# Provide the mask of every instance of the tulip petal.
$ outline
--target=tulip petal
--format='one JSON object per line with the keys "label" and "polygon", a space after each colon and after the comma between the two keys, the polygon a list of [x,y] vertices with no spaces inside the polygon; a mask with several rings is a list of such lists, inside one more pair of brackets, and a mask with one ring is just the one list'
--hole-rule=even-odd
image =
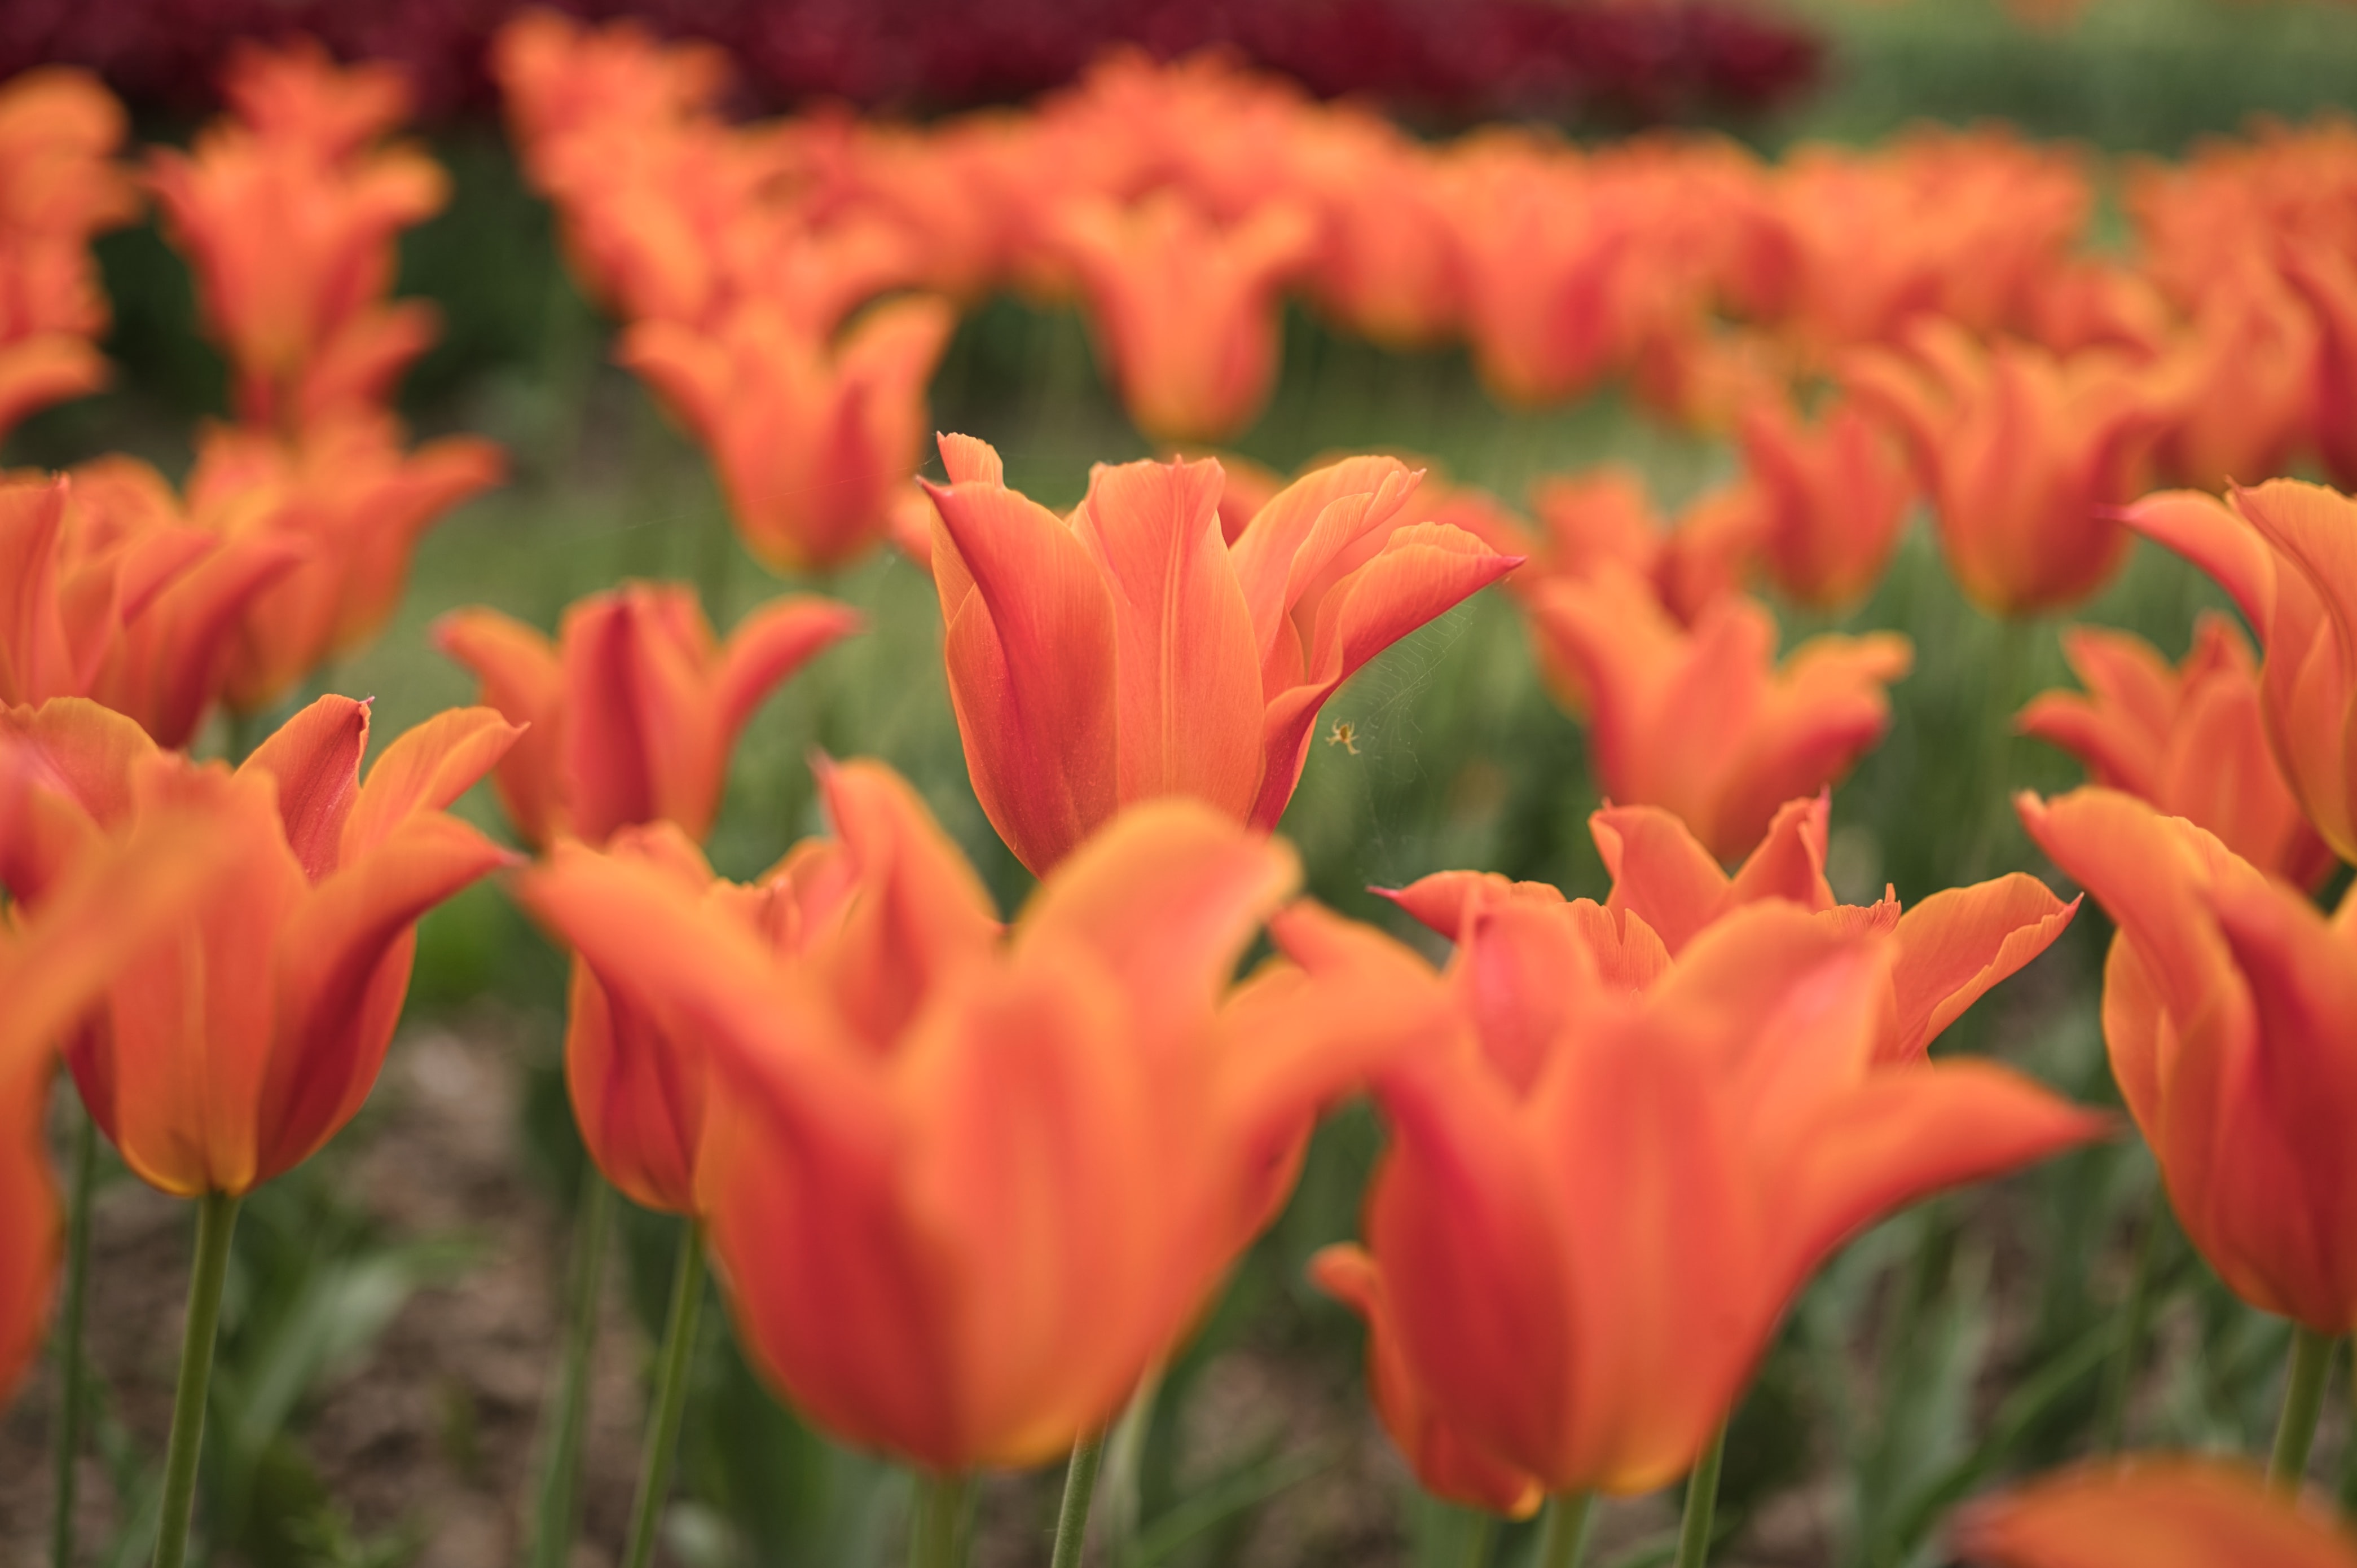
{"label": "tulip petal", "polygon": [[1097,954],[1134,1002],[1139,1022],[1151,1029],[1185,1030],[1206,1015],[1261,924],[1297,889],[1300,876],[1299,860],[1288,845],[1243,829],[1230,819],[1184,797],[1146,801],[1126,811],[1052,873],[1023,913],[1017,928],[1017,949],[1043,940],[1065,943]]}
{"label": "tulip petal", "polygon": [[307,1159],[357,1112],[375,1080],[407,991],[415,922],[427,910],[514,857],[456,818],[421,811],[397,821],[371,850],[320,883],[279,942],[276,970],[276,1023],[260,1109],[261,1162],[252,1180],[262,1182]]}
{"label": "tulip petal", "polygon": [[741,620],[723,645],[720,665],[713,680],[718,734],[728,746],[768,693],[823,650],[862,628],[865,618],[847,606],[813,596],[792,596],[768,603]]}
{"label": "tulip petal", "polygon": [[878,763],[857,761],[819,767],[819,783],[834,832],[856,868],[857,891],[845,909],[842,923],[825,940],[825,968],[845,1019],[877,1050],[888,1046],[942,978],[993,948],[1000,931],[990,900],[972,868],[904,779]]}
{"label": "tulip petal", "polygon": [[2276,564],[2264,540],[2234,512],[2210,495],[2195,491],[2166,491],[2146,496],[2123,513],[2126,526],[2192,562],[2226,590],[2263,642],[2267,639],[2275,596]]}
{"label": "tulip petal", "polygon": [[2018,1490],[1973,1505],[1953,1531],[1954,1551],[1986,1568],[2225,1568],[2229,1564],[2272,1568],[2357,1568],[2357,1543],[2324,1512],[2267,1487],[2260,1475],[2229,1460],[2140,1455],[2125,1462],[2085,1466],[2038,1479]]}
{"label": "tulip petal", "polygon": [[1355,1245],[1335,1245],[1323,1249],[1309,1261],[1309,1276],[1319,1288],[1351,1308],[1366,1324],[1368,1378],[1374,1401],[1388,1433],[1407,1457],[1423,1488],[1449,1501],[1516,1519],[1530,1517],[1544,1499],[1544,1487],[1535,1478],[1489,1454],[1454,1430],[1432,1408],[1398,1342],[1380,1271],[1370,1254]]}
{"label": "tulip petal", "polygon": [[1250,809],[1261,780],[1262,680],[1252,618],[1231,565],[1216,511],[1222,481],[1216,461],[1099,466],[1072,523],[1073,532],[1094,553],[1112,598],[1116,641],[1120,799],[1125,802],[1168,794],[1193,795],[1237,819]]}
{"label": "tulip petal", "polygon": [[564,699],[564,672],[554,645],[538,630],[491,610],[453,611],[435,622],[430,636],[440,650],[476,673],[483,701],[524,731],[502,758],[496,774],[497,791],[520,837],[532,845],[544,844],[561,818],[560,770],[563,748],[560,715]]}
{"label": "tulip petal", "polygon": [[1060,520],[1013,490],[967,483],[948,488],[926,486],[940,516],[935,552],[937,580],[946,582],[944,555],[971,576],[974,590],[957,605],[944,605],[951,690],[975,792],[994,827],[1025,865],[1040,875],[1114,813],[1118,800],[1116,637],[1113,602],[1085,546]]}
{"label": "tulip petal", "polygon": [[309,880],[316,884],[337,869],[345,824],[359,793],[360,766],[366,748],[370,717],[370,703],[329,694],[307,706],[260,744],[239,768],[239,775],[261,774],[275,780],[286,842]]}
{"label": "tulip petal", "polygon": [[1899,1027],[1890,1059],[1908,1059],[1922,1055],[1930,1042],[1989,990],[2041,953],[2070,925],[2080,901],[2064,904],[2036,878],[2018,873],[1967,887],[1944,889],[1906,909],[1894,928],[1900,953],[1893,972]]}
{"label": "tulip petal", "polygon": [[1986,1061],[1966,1060],[1874,1073],[1852,1093],[1832,1103],[1815,1126],[1792,1139],[1792,1161],[1770,1199],[1785,1217],[1777,1227],[1781,1241],[1774,1266],[1787,1297],[1841,1243],[1876,1219],[1944,1188],[1982,1180],[2106,1135],[2111,1124],[2104,1115],[2082,1109],[2008,1069]]}
{"label": "tulip petal", "polygon": [[1285,811],[1302,772],[1318,710],[1326,700],[1376,653],[1441,615],[1522,564],[1517,558],[1499,555],[1472,534],[1448,524],[1420,523],[1395,530],[1374,558],[1336,585],[1321,602],[1311,646],[1308,681],[1276,695],[1267,705],[1260,789],[1248,820],[1254,826],[1272,831]]}
{"label": "tulip petal", "polygon": [[420,811],[437,811],[450,805],[502,759],[525,732],[490,706],[446,710],[395,738],[372,765],[345,822],[338,864],[349,865],[375,848],[407,818]]}
{"label": "tulip petal", "polygon": [[1438,935],[1456,942],[1467,918],[1484,902],[1507,899],[1527,899],[1544,904],[1564,904],[1564,895],[1551,884],[1514,881],[1494,873],[1445,871],[1430,875],[1402,889],[1370,888],[1371,892],[1394,903]]}

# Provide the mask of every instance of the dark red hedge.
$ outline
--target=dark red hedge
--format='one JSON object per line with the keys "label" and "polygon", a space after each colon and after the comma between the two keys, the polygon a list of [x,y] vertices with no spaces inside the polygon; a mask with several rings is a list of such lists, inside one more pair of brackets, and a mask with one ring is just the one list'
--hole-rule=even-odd
{"label": "dark red hedge", "polygon": [[[1491,114],[1606,115],[1652,120],[1702,112],[1758,112],[1808,86],[1821,61],[1817,39],[1743,0],[573,0],[557,7],[591,17],[635,13],[665,35],[706,37],[732,51],[761,108],[821,95],[868,106],[924,111],[1015,100],[1069,81],[1105,46],[1128,41],[1167,57],[1219,45],[1294,77],[1319,94],[1369,93],[1407,112],[1458,120]],[[492,97],[481,67],[485,42],[522,0],[6,0],[0,4],[0,74],[49,60],[92,66],[134,103],[183,113],[209,108],[217,65],[230,39],[307,30],[344,57],[393,58],[411,68],[429,117],[489,107]]]}

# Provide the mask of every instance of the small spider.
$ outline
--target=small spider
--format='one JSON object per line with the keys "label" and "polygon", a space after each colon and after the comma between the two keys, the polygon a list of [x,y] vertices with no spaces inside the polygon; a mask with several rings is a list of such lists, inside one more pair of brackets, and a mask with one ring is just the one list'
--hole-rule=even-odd
{"label": "small spider", "polygon": [[1355,732],[1352,725],[1346,721],[1337,721],[1327,739],[1328,746],[1341,745],[1352,756],[1361,755],[1355,742]]}

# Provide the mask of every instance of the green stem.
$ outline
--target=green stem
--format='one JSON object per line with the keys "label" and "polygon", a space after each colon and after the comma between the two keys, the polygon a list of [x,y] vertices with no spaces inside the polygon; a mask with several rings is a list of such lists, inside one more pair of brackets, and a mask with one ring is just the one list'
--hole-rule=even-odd
{"label": "green stem", "polygon": [[656,1531],[668,1497],[705,1289],[705,1260],[701,1230],[691,1220],[683,1228],[646,1436],[639,1487],[628,1543],[622,1561],[623,1568],[646,1568],[652,1556]]}
{"label": "green stem", "polygon": [[2267,1473],[2268,1485],[2279,1490],[2297,1491],[2304,1479],[2309,1451],[2319,1415],[2330,1363],[2337,1342],[2335,1337],[2320,1334],[2302,1325],[2296,1325],[2282,1408]]}
{"label": "green stem", "polygon": [[1142,1474],[1146,1452],[1164,1370],[1158,1366],[1145,1375],[1108,1439],[1103,1488],[1105,1493],[1107,1560],[1117,1564],[1127,1562],[1138,1534],[1142,1512]]}
{"label": "green stem", "polygon": [[2161,1237],[2170,1220],[2166,1188],[2156,1176],[2127,1296],[2121,1306],[2121,1336],[2106,1373],[2099,1426],[2103,1445],[2108,1452],[2119,1453],[2125,1445],[2127,1411],[2153,1305]]}
{"label": "green stem", "polygon": [[186,1556],[221,1307],[240,1197],[215,1193],[199,1197],[197,1239],[190,1277],[182,1349],[167,1455],[155,1568],[180,1568]]}
{"label": "green stem", "polygon": [[569,1556],[577,1520],[580,1453],[587,1427],[589,1372],[596,1338],[605,1246],[610,1225],[612,1189],[592,1164],[585,1164],[584,1187],[578,1210],[567,1299],[565,1333],[558,1387],[544,1415],[540,1435],[540,1463],[528,1563],[532,1568],[563,1568]]}
{"label": "green stem", "polygon": [[1688,1477],[1674,1568],[1704,1568],[1713,1536],[1717,1495],[1727,1437],[1727,1423],[1721,1423]]}
{"label": "green stem", "polygon": [[71,1568],[74,1558],[78,1468],[81,1449],[81,1421],[88,1400],[83,1354],[91,1204],[95,1177],[96,1134],[93,1122],[73,1096],[74,1132],[66,1239],[65,1278],[59,1324],[60,1391],[56,1435],[52,1543],[53,1568]]}
{"label": "green stem", "polygon": [[1578,1568],[1585,1550],[1587,1522],[1593,1500],[1593,1493],[1560,1493],[1549,1502],[1539,1545],[1536,1568]]}
{"label": "green stem", "polygon": [[1485,1511],[1466,1509],[1462,1541],[1461,1568],[1489,1568],[1498,1523],[1495,1516]]}
{"label": "green stem", "polygon": [[965,1559],[965,1524],[974,1485],[971,1476],[939,1477],[920,1472],[916,1479],[916,1491],[909,1534],[909,1568],[962,1568]]}
{"label": "green stem", "polygon": [[1071,1455],[1051,1554],[1051,1568],[1079,1568],[1082,1558],[1092,1503],[1105,1445],[1105,1432],[1099,1430],[1085,1434],[1077,1441]]}

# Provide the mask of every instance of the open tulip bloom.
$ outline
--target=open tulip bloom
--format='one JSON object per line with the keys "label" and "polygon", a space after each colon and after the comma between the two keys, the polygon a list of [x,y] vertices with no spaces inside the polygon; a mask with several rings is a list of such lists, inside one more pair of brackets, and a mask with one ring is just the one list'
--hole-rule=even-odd
{"label": "open tulip bloom", "polygon": [[1317,1277],[1370,1320],[1372,1383],[1386,1423],[1433,1491],[1491,1512],[1529,1513],[1544,1494],[1636,1493],[1664,1486],[1694,1465],[1732,1409],[1784,1310],[1825,1257],[1864,1225],[1933,1191],[2003,1173],[2100,1134],[2104,1123],[1996,1064],[1973,1060],[1884,1066],[1887,1023],[1902,955],[1898,940],[1775,899],[1744,907],[1707,927],[1650,984],[1628,950],[1640,922],[1586,902],[1550,902],[1477,886],[1458,906],[1456,955],[1443,978],[1401,949],[1390,966],[1335,961],[1277,929],[1278,942],[1317,977],[1340,972],[1402,997],[1404,1013],[1434,983],[1456,998],[1448,1025],[1378,1070],[1377,1095],[1394,1138],[1365,1202],[1366,1247],[1332,1248],[1316,1262]]}
{"label": "open tulip bloom", "polygon": [[[561,844],[520,883],[526,903],[573,946],[608,995],[710,1053],[694,1186],[742,1340],[760,1368],[828,1432],[942,1473],[1040,1462],[1102,1427],[1200,1312],[1221,1276],[1283,1198],[1314,1114],[1410,1021],[1323,990],[1282,962],[1235,986],[1229,976],[1254,932],[1289,897],[1298,875],[1291,849],[1187,799],[1135,807],[1052,872],[1013,928],[1002,929],[977,879],[903,781],[880,766],[852,762],[822,773],[835,836],[792,854],[760,891],[705,891],[648,853]],[[1346,949],[1372,937],[1303,906],[1290,912]]]}
{"label": "open tulip bloom", "polygon": [[1520,564],[1455,525],[1415,521],[1418,473],[1388,457],[1351,457],[1298,478],[1261,509],[1230,543],[1220,522],[1222,473],[1216,459],[1096,467],[1082,504],[1064,519],[1006,487],[997,452],[970,436],[941,439],[949,485],[927,485],[938,515],[931,564],[942,610],[950,688],[975,792],[1000,837],[1027,866],[1042,875],[1125,805],[1162,795],[1193,796],[1230,819],[1266,832],[1276,825],[1302,773],[1319,707],[1370,658]]}
{"label": "open tulip bloom", "polygon": [[748,613],[724,642],[716,639],[693,591],[680,585],[633,583],[579,599],[566,609],[556,639],[494,610],[465,608],[437,620],[433,636],[442,650],[477,674],[484,701],[527,730],[494,774],[498,793],[520,837],[538,847],[567,834],[597,843],[624,825],[667,820],[701,841],[719,807],[735,740],[763,700],[809,660],[861,624],[856,611],[812,595],[780,597]]}

